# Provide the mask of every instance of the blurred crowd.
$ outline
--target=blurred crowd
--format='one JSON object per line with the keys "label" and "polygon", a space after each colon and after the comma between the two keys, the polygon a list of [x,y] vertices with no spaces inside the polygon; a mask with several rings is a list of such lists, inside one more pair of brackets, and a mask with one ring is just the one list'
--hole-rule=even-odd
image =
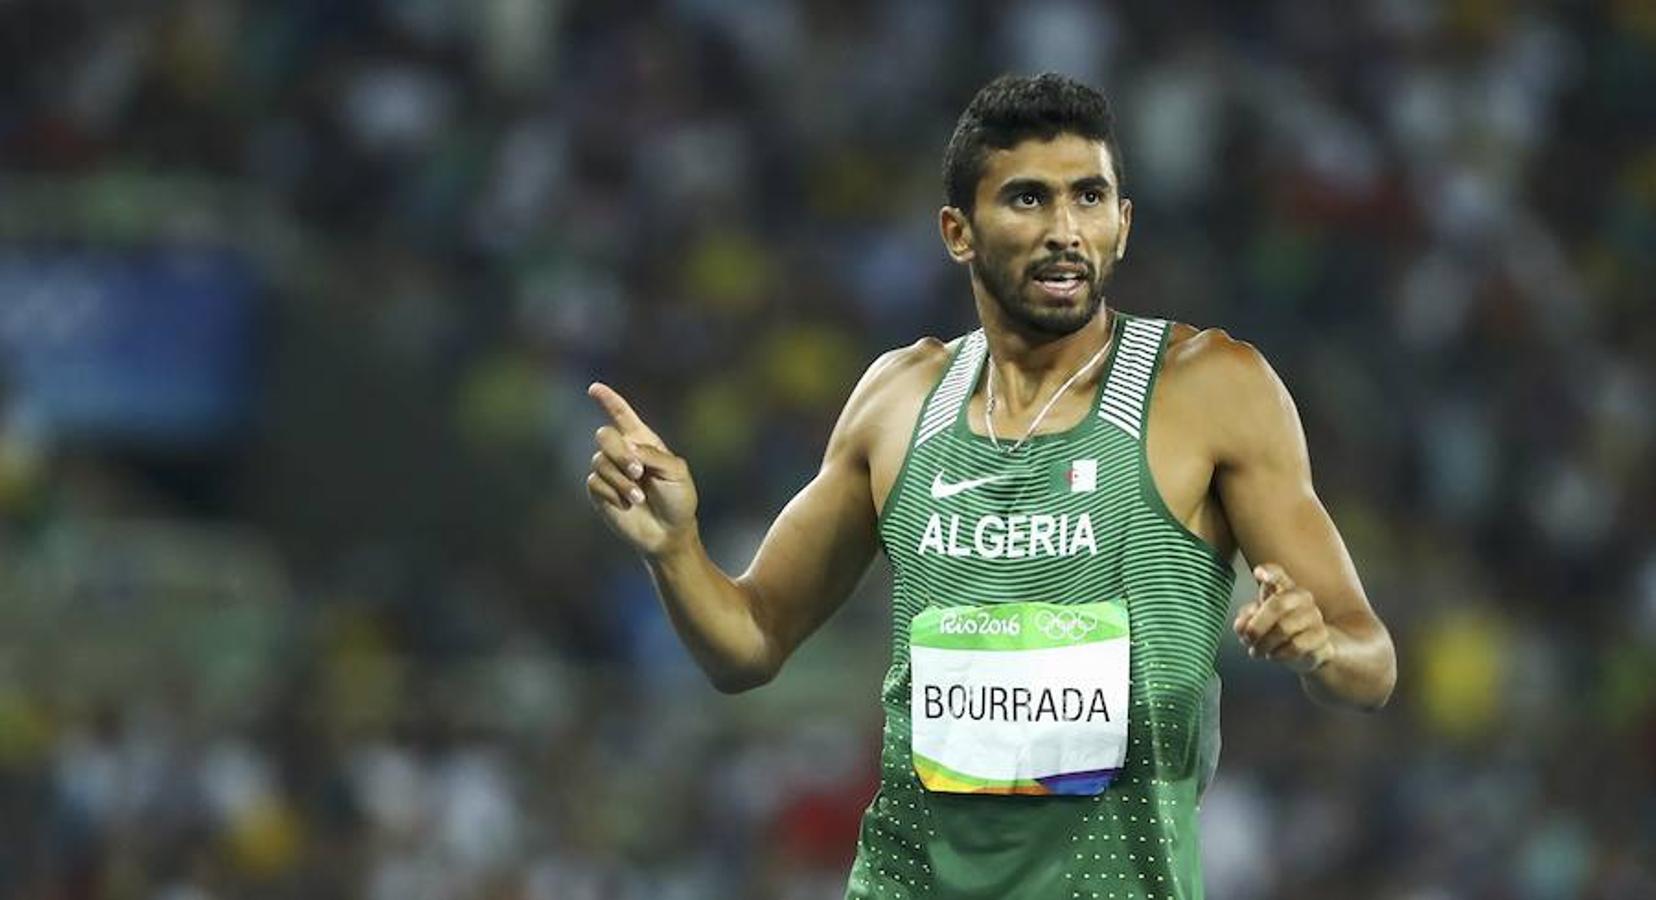
{"label": "blurred crowd", "polygon": [[1136,230],[1109,297],[1121,309],[1223,328],[1263,349],[1297,398],[1324,497],[1400,650],[1400,686],[1390,708],[1372,718],[1318,710],[1285,674],[1225,649],[1224,757],[1202,810],[1210,897],[1631,900],[1656,891],[1656,305],[1655,11],[1637,0],[1367,0],[1357,4],[914,0],[475,0],[181,0],[170,4],[0,1],[0,790],[0,898],[290,898],[553,900],[838,897],[872,789],[887,629],[882,568],[772,686],[732,699],[706,686],[662,618],[646,574],[588,509],[583,482],[598,415],[583,390],[596,377],[618,387],[694,469],[705,539],[726,568],[740,570],[775,512],[811,475],[838,409],[867,360],[924,333],[949,338],[973,326],[969,287],[936,238],[941,154],[958,111],[997,72],[1061,71],[1101,87],[1116,104]]}

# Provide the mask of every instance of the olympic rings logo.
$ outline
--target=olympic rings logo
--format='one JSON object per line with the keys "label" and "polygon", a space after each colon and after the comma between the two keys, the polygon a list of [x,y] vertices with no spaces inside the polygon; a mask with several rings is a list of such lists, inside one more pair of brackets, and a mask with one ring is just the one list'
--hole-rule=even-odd
{"label": "olympic rings logo", "polygon": [[1096,618],[1091,615],[1070,610],[1060,610],[1056,611],[1040,610],[1035,617],[1035,626],[1049,639],[1055,641],[1077,641],[1091,633],[1099,624]]}

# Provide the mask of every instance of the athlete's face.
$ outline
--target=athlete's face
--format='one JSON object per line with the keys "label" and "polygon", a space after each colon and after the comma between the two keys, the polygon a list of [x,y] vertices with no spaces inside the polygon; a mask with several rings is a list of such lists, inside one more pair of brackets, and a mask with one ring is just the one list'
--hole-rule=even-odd
{"label": "athlete's face", "polygon": [[1123,257],[1131,223],[1132,203],[1119,195],[1106,144],[1064,133],[1049,141],[1027,140],[1009,149],[991,151],[976,190],[974,211],[970,216],[951,206],[940,213],[944,240],[955,260],[969,263],[975,280],[1013,323],[1041,334],[1064,335],[1078,330],[1096,315],[1103,301],[1103,290],[1116,262]]}

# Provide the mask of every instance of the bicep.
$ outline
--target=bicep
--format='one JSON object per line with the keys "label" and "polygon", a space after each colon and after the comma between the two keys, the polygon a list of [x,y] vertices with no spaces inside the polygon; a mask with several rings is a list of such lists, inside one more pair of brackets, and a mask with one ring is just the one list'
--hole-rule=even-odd
{"label": "bicep", "polygon": [[1251,565],[1272,562],[1280,564],[1298,584],[1311,592],[1328,621],[1359,628],[1375,618],[1344,540],[1314,489],[1308,452],[1301,422],[1288,391],[1269,366],[1250,349],[1249,372],[1232,382],[1243,395],[1236,404],[1218,456],[1217,487],[1237,543]]}
{"label": "bicep", "polygon": [[809,483],[787,503],[769,529],[747,571],[737,580],[753,597],[755,618],[773,644],[772,654],[777,665],[845,602],[867,569],[877,548],[876,525],[865,437],[877,387],[894,355],[888,354],[875,361],[854,390],[829,439],[821,467]]}
{"label": "bicep", "polygon": [[813,479],[783,508],[767,533],[748,570],[737,580],[754,594],[756,616],[784,658],[844,603],[866,570],[876,549],[875,520],[865,471],[851,461],[828,458]]}

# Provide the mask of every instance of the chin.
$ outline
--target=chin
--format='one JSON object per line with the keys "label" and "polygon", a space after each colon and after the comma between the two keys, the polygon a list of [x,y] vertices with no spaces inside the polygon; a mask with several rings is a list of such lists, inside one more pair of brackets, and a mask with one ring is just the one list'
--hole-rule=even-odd
{"label": "chin", "polygon": [[1021,324],[1038,332],[1055,336],[1064,336],[1082,329],[1097,316],[1102,307],[1102,298],[1096,296],[1078,306],[1056,307],[1036,302],[1027,302],[1019,309],[1011,312],[1013,318]]}
{"label": "chin", "polygon": [[1029,280],[1015,279],[1005,268],[988,265],[975,258],[971,264],[974,275],[1006,318],[1018,328],[1036,334],[1054,337],[1063,337],[1077,332],[1095,319],[1103,307],[1105,278],[1095,277],[1082,294],[1061,302]]}

